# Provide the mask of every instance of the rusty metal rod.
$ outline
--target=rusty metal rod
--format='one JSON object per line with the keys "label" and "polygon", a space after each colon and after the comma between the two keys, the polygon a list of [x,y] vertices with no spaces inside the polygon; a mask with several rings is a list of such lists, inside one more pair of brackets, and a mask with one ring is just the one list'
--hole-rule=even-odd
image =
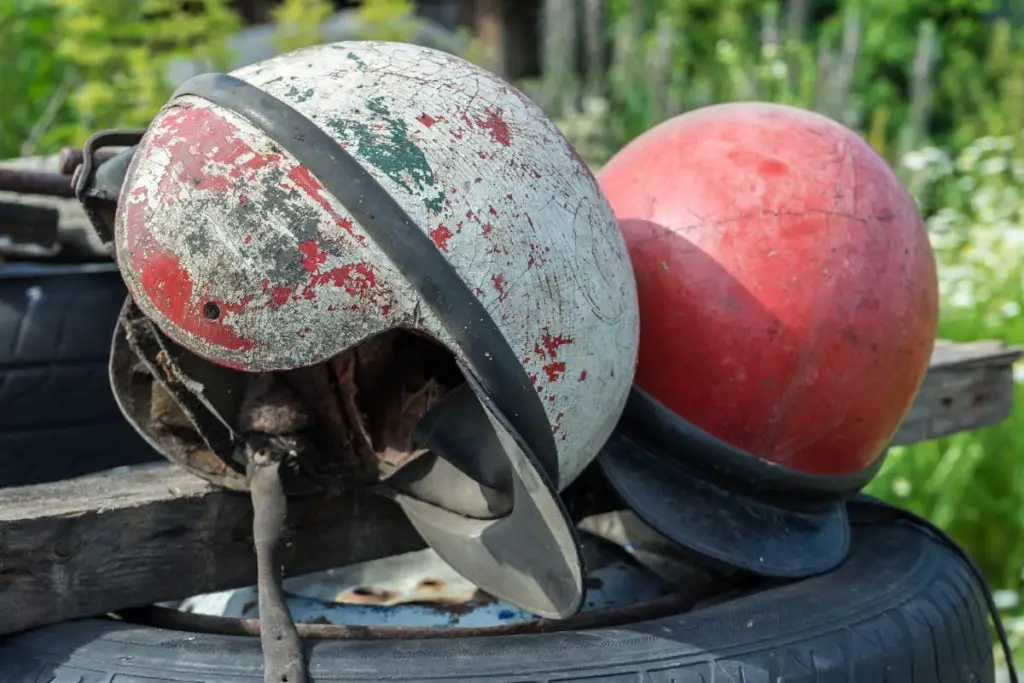
{"label": "rusty metal rod", "polygon": [[69,177],[57,173],[0,168],[0,191],[28,194],[41,195],[63,198],[74,198],[75,194]]}

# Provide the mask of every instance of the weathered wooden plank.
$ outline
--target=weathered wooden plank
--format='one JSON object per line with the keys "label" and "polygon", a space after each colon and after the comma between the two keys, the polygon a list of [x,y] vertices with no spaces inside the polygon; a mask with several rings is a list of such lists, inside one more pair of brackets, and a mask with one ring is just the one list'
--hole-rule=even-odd
{"label": "weathered wooden plank", "polygon": [[936,345],[928,373],[912,407],[893,440],[894,445],[914,443],[997,423],[1007,418],[1012,410],[1013,398],[1013,378],[1012,365],[1021,355],[1020,350],[996,341],[987,340],[963,344],[940,340]]}
{"label": "weathered wooden plank", "polygon": [[[152,467],[92,476],[50,484],[2,490],[0,502],[0,635],[79,617],[255,583],[256,571],[252,543],[252,511],[247,497],[216,490],[193,476],[163,464]],[[341,497],[295,501],[289,508],[290,541],[284,561],[289,574],[307,573],[422,548],[424,544],[396,505],[383,498],[349,492]]]}
{"label": "weathered wooden plank", "polygon": [[[181,598],[193,594],[252,584],[255,580],[255,564],[251,546],[251,507],[246,497],[215,490],[189,474],[163,465],[140,470],[114,472],[52,484],[3,490],[0,496],[0,634],[128,607]],[[994,341],[962,345],[940,342],[933,356],[930,372],[895,442],[907,443],[996,422],[1008,415],[1012,405],[1012,364],[1021,353]],[[306,573],[422,548],[424,544],[395,505],[387,500],[351,492],[340,498],[297,500],[290,509],[290,544],[285,563],[290,574]]]}

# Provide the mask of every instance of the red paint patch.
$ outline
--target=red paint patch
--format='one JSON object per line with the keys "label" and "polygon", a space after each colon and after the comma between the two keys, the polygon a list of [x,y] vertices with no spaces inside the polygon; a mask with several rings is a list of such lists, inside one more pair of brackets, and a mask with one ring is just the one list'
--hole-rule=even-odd
{"label": "red paint patch", "polygon": [[509,147],[511,140],[511,133],[509,127],[502,117],[502,111],[489,108],[485,108],[486,119],[477,118],[476,121],[477,126],[488,131],[492,140],[497,143],[505,147]]}
{"label": "red paint patch", "polygon": [[202,314],[203,305],[193,299],[194,287],[190,274],[173,254],[154,249],[145,253],[135,252],[133,262],[139,266],[141,286],[148,296],[151,303],[171,322],[184,331],[222,348],[238,351],[252,349],[254,343],[237,335],[234,330],[223,322],[223,313],[240,313],[246,309],[253,297],[247,297],[236,303],[207,300],[202,303],[216,303],[221,310],[221,316],[216,320],[208,320]]}
{"label": "red paint patch", "polygon": [[248,245],[252,244],[253,240],[253,236],[251,235],[247,235],[243,240],[244,244]]}
{"label": "red paint patch", "polygon": [[302,191],[321,206],[332,218],[336,224],[360,243],[364,242],[365,237],[355,233],[352,221],[339,215],[334,211],[326,197],[322,194],[323,188],[321,184],[311,173],[307,168],[300,164],[289,169],[288,174],[289,179]]}
{"label": "red paint patch", "polygon": [[551,336],[546,330],[542,336],[540,341],[534,346],[534,352],[539,356],[554,359],[558,357],[558,349],[566,345],[574,344],[574,339],[569,337],[559,336]]}
{"label": "red paint patch", "polygon": [[493,206],[489,205],[488,212],[489,212],[491,216],[495,216],[495,218],[498,214],[496,210]]}
{"label": "red paint patch", "polygon": [[[301,292],[302,297],[308,300],[314,300],[320,287],[331,285],[342,288],[350,295],[374,306],[379,305],[381,313],[385,316],[389,314],[394,303],[394,294],[387,288],[378,286],[377,275],[371,265],[359,262],[328,270],[313,276]],[[351,310],[358,311],[360,306],[352,303]]]}
{"label": "red paint patch", "polygon": [[505,284],[506,284],[504,275],[499,274],[492,277],[492,280],[494,288],[499,294],[499,300],[503,300],[506,294],[505,288]]}
{"label": "red paint patch", "polygon": [[758,172],[763,175],[768,176],[777,176],[786,174],[789,170],[789,167],[784,163],[775,159],[768,159],[761,162],[758,166]]}
{"label": "red paint patch", "polygon": [[281,154],[259,154],[241,139],[235,126],[210,109],[187,107],[174,107],[152,127],[147,149],[149,154],[157,148],[168,154],[171,159],[158,183],[161,201],[168,204],[175,202],[183,187],[188,187],[223,194],[229,193],[240,179],[253,177],[255,172],[272,164],[279,164],[282,159]]}
{"label": "red paint patch", "polygon": [[436,119],[425,113],[424,113],[416,117],[417,121],[418,121],[426,127],[428,128],[432,127],[436,123]]}
{"label": "red paint patch", "polygon": [[578,381],[582,382],[586,380],[587,376],[587,370],[582,370],[579,376]]}
{"label": "red paint patch", "polygon": [[450,130],[450,135],[455,139],[461,141],[464,137],[463,131],[459,130]]}
{"label": "red paint patch", "polygon": [[447,252],[448,248],[448,241],[453,235],[449,228],[443,224],[439,224],[438,227],[429,231],[430,238],[441,251]]}
{"label": "red paint patch", "polygon": [[558,381],[564,373],[566,369],[566,363],[558,361],[550,363],[543,366],[543,369],[547,375],[550,382]]}
{"label": "red paint patch", "polygon": [[530,243],[529,245],[530,251],[527,263],[527,268],[530,269],[538,263],[543,265],[547,262],[545,255],[551,251],[550,247],[542,247],[536,244]]}
{"label": "red paint patch", "polygon": [[302,265],[309,273],[316,273],[319,269],[326,261],[328,256],[327,252],[320,249],[319,245],[312,241],[306,241],[299,244],[299,251],[303,254]]}

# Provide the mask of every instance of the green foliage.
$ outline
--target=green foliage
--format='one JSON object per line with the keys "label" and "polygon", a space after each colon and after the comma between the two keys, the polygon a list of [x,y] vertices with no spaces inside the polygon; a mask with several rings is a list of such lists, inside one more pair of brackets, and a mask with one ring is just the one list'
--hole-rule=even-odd
{"label": "green foliage", "polygon": [[0,124],[0,156],[52,151],[63,144],[79,144],[96,131],[107,128],[145,126],[168,97],[173,87],[167,81],[167,69],[174,60],[191,60],[212,69],[227,67],[228,57],[224,40],[240,23],[225,0],[196,0],[187,4],[179,0],[0,0],[0,49],[4,71],[0,89],[10,107]]}
{"label": "green foliage", "polygon": [[46,148],[48,141],[48,127],[67,121],[67,100],[76,80],[68,62],[56,54],[59,20],[57,9],[47,0],[0,0],[0,99],[4,104],[0,133],[0,158],[23,154],[30,155],[38,148]]}
{"label": "green foliage", "polygon": [[285,0],[272,11],[272,17],[277,27],[275,38],[275,45],[278,53],[282,54],[323,42],[322,24],[334,11],[334,7],[330,0]]}
{"label": "green foliage", "polygon": [[364,0],[358,10],[358,16],[361,21],[360,38],[366,40],[376,40],[400,42],[410,42],[416,30],[416,23],[414,19],[415,7],[412,0]]}

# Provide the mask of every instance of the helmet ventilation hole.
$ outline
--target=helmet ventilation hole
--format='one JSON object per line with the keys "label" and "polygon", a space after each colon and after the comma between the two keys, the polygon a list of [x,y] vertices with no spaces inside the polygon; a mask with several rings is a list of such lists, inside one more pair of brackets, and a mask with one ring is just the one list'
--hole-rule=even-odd
{"label": "helmet ventilation hole", "polygon": [[216,320],[220,317],[221,313],[219,306],[213,302],[208,302],[203,306],[202,313],[204,318],[211,321]]}

